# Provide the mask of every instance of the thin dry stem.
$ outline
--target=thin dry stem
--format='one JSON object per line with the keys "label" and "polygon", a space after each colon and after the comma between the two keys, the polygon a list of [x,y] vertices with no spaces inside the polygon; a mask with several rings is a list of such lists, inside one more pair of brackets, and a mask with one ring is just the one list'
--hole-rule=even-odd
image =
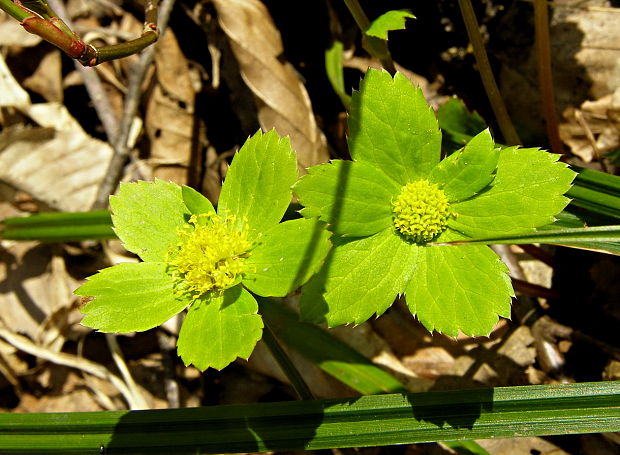
{"label": "thin dry stem", "polygon": [[543,110],[550,147],[552,152],[560,154],[564,154],[563,145],[559,133],[557,117],[554,96],[551,63],[549,30],[548,25],[548,8],[546,0],[534,0],[534,15],[538,71],[539,87],[543,106]]}
{"label": "thin dry stem", "polygon": [[459,4],[469,38],[471,42],[476,60],[483,84],[500,129],[505,141],[509,145],[520,145],[521,141],[508,114],[507,110],[494,77],[480,32],[478,23],[470,0],[459,0]]}
{"label": "thin dry stem", "polygon": [[[122,176],[124,166],[130,153],[130,148],[128,144],[128,140],[131,130],[131,126],[139,106],[141,94],[141,87],[147,71],[154,58],[155,46],[150,46],[140,56],[139,62],[132,68],[121,121],[118,134],[113,142],[114,146],[114,153],[103,181],[99,187],[96,199],[91,208],[96,209],[103,209],[107,207],[109,195],[114,192]],[[163,0],[159,8],[158,26],[160,33],[164,34],[175,0]]]}

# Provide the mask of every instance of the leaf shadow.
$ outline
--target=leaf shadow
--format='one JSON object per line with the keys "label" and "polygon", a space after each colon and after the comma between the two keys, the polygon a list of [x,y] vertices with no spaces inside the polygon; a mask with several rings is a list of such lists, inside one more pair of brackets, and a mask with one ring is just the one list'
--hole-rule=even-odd
{"label": "leaf shadow", "polygon": [[[371,443],[398,444],[426,441],[431,433],[438,441],[460,429],[464,435],[473,429],[481,414],[493,410],[493,388],[476,390],[402,394],[272,403],[263,403],[259,405],[227,405],[195,408],[137,411],[118,413],[116,421],[112,413],[111,437],[102,432],[101,453],[110,455],[123,453],[142,454],[177,453],[233,453],[302,450],[322,445],[326,447],[349,447],[353,444],[350,435],[342,434],[342,425],[353,425],[361,430],[360,438],[355,440],[355,445],[364,446]],[[334,424],[334,432],[329,441],[324,438]]]}
{"label": "leaf shadow", "polygon": [[[326,288],[326,283],[332,263],[334,248],[332,247],[326,257],[323,265],[320,270],[311,280],[314,297],[313,307],[311,311],[302,310],[302,314],[310,315],[313,322],[325,322],[329,309],[326,301],[321,297],[324,293]],[[341,216],[344,198],[339,197],[335,197],[333,205],[330,212],[329,218],[331,221],[329,229],[332,232],[338,232],[338,228]],[[340,166],[338,171],[336,188],[342,194],[346,194],[346,190],[350,182],[350,166]],[[317,231],[313,236],[314,243],[310,241],[307,253],[311,252],[314,246],[318,242],[320,233],[318,224],[315,230]],[[307,268],[310,264],[309,260],[305,260],[298,271],[297,276],[301,277],[305,271],[303,267]],[[340,239],[334,235],[331,239],[332,244]]]}

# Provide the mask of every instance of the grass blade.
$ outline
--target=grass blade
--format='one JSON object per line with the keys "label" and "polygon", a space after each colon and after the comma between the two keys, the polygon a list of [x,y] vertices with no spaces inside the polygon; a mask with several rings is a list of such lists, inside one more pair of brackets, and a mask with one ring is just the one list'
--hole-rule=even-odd
{"label": "grass blade", "polygon": [[112,228],[110,213],[106,210],[82,212],[72,212],[45,213],[22,217],[7,218],[0,223],[0,238],[10,240],[36,240],[48,242],[64,242],[86,240],[99,240],[116,238]]}
{"label": "grass blade", "polygon": [[620,225],[613,225],[611,226],[601,226],[582,228],[578,228],[544,229],[531,233],[516,235],[468,239],[451,242],[441,243],[436,243],[436,245],[486,244],[527,244],[538,243],[555,244],[577,248],[590,249],[615,254],[620,254]]}
{"label": "grass blade", "polygon": [[366,396],[354,398],[179,409],[139,411],[49,414],[0,414],[0,453],[160,454],[246,452],[376,446],[434,441],[619,431],[620,427],[620,381],[610,382],[496,388],[456,391]]}
{"label": "grass blade", "polygon": [[269,326],[278,338],[316,364],[324,371],[355,390],[366,395],[385,393],[402,392],[406,391],[405,387],[391,375],[374,365],[371,361],[349,346],[315,325],[299,321],[297,315],[280,303],[273,300],[258,297],[260,312],[266,320]]}

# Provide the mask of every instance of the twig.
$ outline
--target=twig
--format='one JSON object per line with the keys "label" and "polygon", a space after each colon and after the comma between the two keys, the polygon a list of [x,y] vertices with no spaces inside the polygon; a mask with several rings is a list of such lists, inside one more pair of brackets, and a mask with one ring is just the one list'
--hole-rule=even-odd
{"label": "twig", "polygon": [[119,345],[116,339],[116,335],[111,333],[106,333],[105,335],[108,346],[111,352],[112,357],[124,380],[134,397],[134,401],[136,402],[140,409],[148,409],[149,406],[140,390],[134,380],[125,362]]}
{"label": "twig", "polygon": [[539,85],[543,106],[543,110],[550,147],[552,152],[559,154],[564,154],[563,145],[559,133],[557,117],[554,96],[551,63],[549,30],[548,27],[548,6],[546,0],[534,0],[534,16],[538,73]]}
{"label": "twig", "polygon": [[175,367],[174,358],[176,358],[176,338],[166,333],[161,329],[156,331],[159,348],[163,356],[162,364],[164,369],[164,387],[169,408],[177,408],[181,407],[179,385],[175,375]]}
{"label": "twig", "polygon": [[[132,123],[139,106],[141,91],[141,87],[147,71],[154,58],[155,46],[151,46],[141,53],[139,61],[131,70],[131,75],[129,79],[127,94],[118,134],[114,141],[114,153],[103,181],[100,186],[92,209],[103,209],[107,207],[109,195],[113,193],[122,176],[123,169],[130,151],[128,140]],[[175,0],[163,0],[159,7],[158,25],[161,35],[165,32],[172,8]]]}
{"label": "twig", "polygon": [[[116,137],[118,130],[118,122],[100,79],[96,71],[92,68],[87,68],[77,61],[74,62],[76,68],[81,75],[87,91],[93,103],[94,107],[103,126],[109,141],[113,142]],[[66,24],[73,29],[73,24],[69,18],[65,7],[62,1],[58,0],[49,0],[48,2],[51,7]]]}
{"label": "twig", "polygon": [[609,169],[608,169],[604,158],[600,152],[597,142],[581,110],[575,108],[574,113],[574,118],[579,124],[582,128],[586,137],[592,148],[595,156],[601,166],[601,168],[604,172],[609,173]]}
{"label": "twig", "polygon": [[479,72],[486,92],[500,129],[505,141],[509,145],[520,145],[521,141],[513,125],[509,116],[495,80],[480,32],[478,23],[470,0],[459,0],[459,4],[468,35],[471,42]]}
{"label": "twig", "polygon": [[65,353],[61,353],[55,352],[37,345],[32,342],[27,338],[23,336],[15,334],[3,328],[0,328],[0,337],[13,346],[18,349],[34,356],[51,362],[55,364],[62,365],[80,370],[107,381],[111,383],[125,398],[131,409],[140,409],[140,404],[135,402],[133,394],[129,390],[124,382],[117,376],[112,373],[105,367],[97,363]]}

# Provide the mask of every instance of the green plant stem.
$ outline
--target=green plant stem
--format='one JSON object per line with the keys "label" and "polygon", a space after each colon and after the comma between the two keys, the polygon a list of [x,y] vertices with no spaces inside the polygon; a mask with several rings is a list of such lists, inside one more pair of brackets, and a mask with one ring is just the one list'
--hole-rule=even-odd
{"label": "green plant stem", "polygon": [[360,30],[362,31],[366,50],[374,57],[380,61],[384,69],[393,75],[396,73],[396,69],[387,45],[386,41],[378,38],[366,35],[365,33],[368,29],[370,22],[362,8],[358,0],[344,0],[345,4],[351,13]]}
{"label": "green plant stem", "polygon": [[17,20],[21,22],[25,19],[29,17],[34,17],[34,15],[14,3],[10,0],[0,0],[0,8],[12,17]]}
{"label": "green plant stem", "polygon": [[543,114],[545,119],[547,132],[551,151],[559,154],[563,154],[563,146],[559,134],[558,124],[554,96],[550,49],[550,43],[548,23],[548,7],[547,0],[534,0],[534,18],[536,42],[537,59],[539,86],[542,100]]}
{"label": "green plant stem", "polygon": [[521,141],[511,121],[495,80],[480,32],[478,23],[470,0],[459,0],[459,4],[468,35],[471,42],[481,78],[486,92],[497,120],[500,129],[505,141],[510,145],[520,145]]}
{"label": "green plant stem", "polygon": [[298,369],[295,366],[290,358],[284,350],[278,341],[270,327],[268,322],[264,317],[265,325],[263,331],[263,335],[262,339],[278,364],[282,371],[289,380],[300,400],[311,400],[315,398],[309,388]]}

